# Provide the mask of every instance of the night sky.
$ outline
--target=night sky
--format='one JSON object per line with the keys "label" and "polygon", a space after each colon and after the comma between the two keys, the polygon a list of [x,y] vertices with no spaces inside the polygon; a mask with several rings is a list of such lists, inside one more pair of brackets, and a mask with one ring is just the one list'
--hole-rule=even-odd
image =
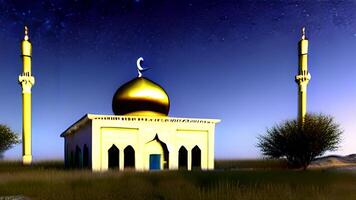
{"label": "night sky", "polygon": [[[58,136],[73,123],[87,113],[100,114],[112,114],[111,106],[112,96],[119,86],[137,76],[136,61],[141,55],[145,60],[142,65],[153,68],[144,75],[164,87],[170,97],[171,103],[170,116],[175,117],[217,118],[223,121],[216,126],[215,147],[216,158],[249,158],[262,156],[256,146],[256,137],[274,124],[297,116],[297,85],[294,81],[298,66],[297,43],[301,36],[300,28],[305,25],[309,42],[309,70],[312,76],[308,89],[308,111],[333,115],[345,131],[340,149],[337,153],[343,154],[356,153],[356,2],[308,1],[304,2],[284,1],[263,1],[249,2],[229,1],[143,0],[136,0],[16,1],[0,0],[0,123],[5,123],[21,134],[21,88],[17,81],[22,69],[20,57],[20,42],[23,37],[23,26],[28,24],[33,48],[33,73],[37,82],[32,89],[33,111],[33,159],[63,158],[63,139]],[[7,159],[21,159],[21,144],[4,154]]]}

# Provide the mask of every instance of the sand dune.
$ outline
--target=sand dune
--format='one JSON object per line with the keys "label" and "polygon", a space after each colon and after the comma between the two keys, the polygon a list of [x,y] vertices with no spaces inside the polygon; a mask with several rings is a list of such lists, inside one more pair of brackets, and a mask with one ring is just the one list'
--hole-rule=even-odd
{"label": "sand dune", "polygon": [[356,154],[351,154],[346,156],[332,155],[318,158],[310,164],[308,168],[312,168],[310,169],[317,168],[325,168],[344,167],[356,166]]}

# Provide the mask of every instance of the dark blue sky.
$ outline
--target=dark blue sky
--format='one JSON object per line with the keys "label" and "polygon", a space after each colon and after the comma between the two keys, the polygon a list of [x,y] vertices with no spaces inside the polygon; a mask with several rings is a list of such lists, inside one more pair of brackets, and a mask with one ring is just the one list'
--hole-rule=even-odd
{"label": "dark blue sky", "polygon": [[[153,68],[144,75],[166,88],[171,100],[170,116],[181,117],[218,118],[223,121],[216,128],[215,152],[217,158],[235,158],[258,157],[260,153],[256,147],[257,136],[264,133],[266,128],[297,115],[297,86],[294,80],[297,70],[297,43],[300,38],[300,28],[305,25],[310,44],[309,69],[312,76],[308,89],[308,111],[334,115],[345,131],[342,146],[339,153],[345,154],[355,152],[356,126],[356,1],[350,1],[306,1],[258,1],[254,2],[240,1],[131,0],[111,1],[107,0],[47,1],[14,1],[0,0],[0,123],[5,123],[21,134],[21,89],[16,80],[22,69],[19,44],[23,37],[23,25],[28,24],[33,47],[33,73],[37,82],[33,89],[33,157],[38,159],[63,157],[63,139],[59,137],[60,133],[86,113],[112,114],[111,106],[112,96],[119,86],[137,76],[135,62],[140,55],[146,60],[142,65]],[[21,158],[21,144],[4,154],[8,158]]]}

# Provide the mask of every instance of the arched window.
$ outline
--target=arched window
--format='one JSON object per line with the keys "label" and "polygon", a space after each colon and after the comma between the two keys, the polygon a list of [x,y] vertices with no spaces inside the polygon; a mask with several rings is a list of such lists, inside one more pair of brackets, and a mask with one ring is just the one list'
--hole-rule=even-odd
{"label": "arched window", "polygon": [[83,168],[88,168],[89,166],[89,152],[88,147],[85,143],[84,145],[83,150]]}
{"label": "arched window", "polygon": [[75,167],[78,168],[82,167],[82,155],[81,150],[79,146],[76,146],[75,153]]}
{"label": "arched window", "polygon": [[108,168],[111,169],[115,168],[119,168],[119,150],[115,145],[111,145],[113,146],[108,150]]}
{"label": "arched window", "polygon": [[132,146],[131,145],[127,146],[124,150],[124,168],[135,168],[135,152]]}
{"label": "arched window", "polygon": [[201,151],[199,147],[197,146],[195,146],[192,150],[192,169],[201,169]]}
{"label": "arched window", "polygon": [[187,150],[183,145],[179,150],[178,163],[179,169],[184,169],[186,170],[188,166],[188,154]]}

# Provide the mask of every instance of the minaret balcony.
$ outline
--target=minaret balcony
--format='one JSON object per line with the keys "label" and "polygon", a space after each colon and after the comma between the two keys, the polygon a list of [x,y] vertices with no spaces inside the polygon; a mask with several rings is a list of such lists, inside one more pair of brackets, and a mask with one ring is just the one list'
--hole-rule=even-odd
{"label": "minaret balcony", "polygon": [[22,73],[21,76],[20,74],[18,79],[19,83],[19,84],[23,85],[22,86],[30,84],[32,87],[35,83],[35,78],[29,73],[31,72],[24,72],[26,73]]}
{"label": "minaret balcony", "polygon": [[311,78],[311,77],[310,73],[306,73],[308,74],[303,74],[295,76],[295,80],[298,84],[304,82],[308,82]]}

